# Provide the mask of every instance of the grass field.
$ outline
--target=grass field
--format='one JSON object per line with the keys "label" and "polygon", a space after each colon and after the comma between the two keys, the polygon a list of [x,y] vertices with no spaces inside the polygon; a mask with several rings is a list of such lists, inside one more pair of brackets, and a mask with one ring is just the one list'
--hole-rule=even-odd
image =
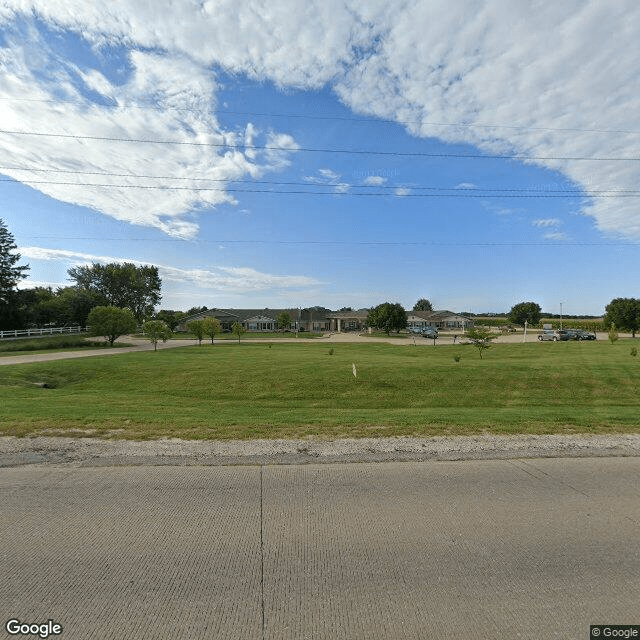
{"label": "grass field", "polygon": [[[265,437],[343,437],[496,433],[638,432],[640,411],[640,358],[629,355],[635,341],[622,340],[612,345],[607,342],[508,344],[493,345],[481,361],[473,346],[440,345],[436,348],[363,343],[332,345],[309,343],[203,345],[54,362],[4,367],[0,370],[0,433],[4,435],[50,434],[91,435],[140,439],[164,437],[227,439]],[[352,363],[357,366],[357,380],[352,374]]]}
{"label": "grass field", "polygon": [[[0,357],[10,355],[17,355],[30,353],[34,351],[43,352],[62,351],[105,348],[109,347],[105,340],[97,337],[89,338],[85,335],[67,335],[26,338],[0,341]],[[113,346],[117,348],[125,347],[131,345],[124,343],[117,343]]]}

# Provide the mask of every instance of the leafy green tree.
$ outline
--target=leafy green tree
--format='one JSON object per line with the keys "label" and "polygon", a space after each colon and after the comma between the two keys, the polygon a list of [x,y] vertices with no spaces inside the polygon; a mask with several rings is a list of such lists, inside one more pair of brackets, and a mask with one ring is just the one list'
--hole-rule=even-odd
{"label": "leafy green tree", "polygon": [[398,332],[406,327],[407,323],[407,314],[403,307],[398,303],[391,303],[387,302],[379,305],[370,311],[367,317],[367,325],[375,327],[384,331],[389,335],[390,331],[394,330]]}
{"label": "leafy green tree", "polygon": [[158,274],[158,267],[149,265],[137,266],[132,263],[115,263],[105,264],[93,263],[89,265],[84,265],[71,268],[68,272],[72,280],[76,282],[77,287],[91,293],[104,305],[130,309],[139,322],[152,315],[154,308],[160,301],[161,280]]}
{"label": "leafy green tree", "polygon": [[640,300],[633,298],[616,298],[609,303],[605,309],[605,326],[608,327],[614,323],[618,330],[626,331],[630,331],[635,339],[636,330],[640,329]]}
{"label": "leafy green tree", "polygon": [[215,335],[221,333],[221,329],[222,330],[220,321],[216,317],[208,316],[202,320],[204,334],[211,338],[211,344],[214,344]]}
{"label": "leafy green tree", "polygon": [[492,340],[496,339],[498,335],[492,333],[489,328],[483,327],[477,327],[467,330],[465,337],[479,350],[480,359],[482,359],[482,352],[490,348]]}
{"label": "leafy green tree", "polygon": [[165,310],[161,310],[156,313],[155,319],[163,321],[173,332],[180,323],[187,317],[187,314],[181,311]]}
{"label": "leafy green tree", "polygon": [[187,317],[201,313],[208,310],[209,309],[205,306],[195,306],[186,311],[186,315]]}
{"label": "leafy green tree", "polygon": [[87,323],[87,319],[91,309],[98,305],[96,298],[86,291],[75,287],[66,287],[57,289],[55,300],[59,311],[58,322],[61,324],[76,325],[84,327]]}
{"label": "leafy green tree", "polygon": [[242,324],[238,322],[234,322],[232,326],[232,332],[238,337],[238,341],[240,344],[241,337],[246,331],[246,330]]}
{"label": "leafy green tree", "polygon": [[165,342],[172,336],[172,331],[162,320],[151,320],[144,323],[143,328],[143,333],[146,334],[150,341],[154,346],[154,351],[157,350],[157,344],[160,339]]}
{"label": "leafy green tree", "polygon": [[131,333],[135,331],[137,325],[136,320],[132,312],[128,309],[123,309],[113,306],[95,306],[88,315],[87,321],[90,331],[90,335],[95,336],[103,336],[109,343],[112,347],[117,338],[123,335]]}
{"label": "leafy green tree", "polygon": [[619,339],[619,335],[615,323],[612,323],[609,329],[608,334],[608,338],[611,343],[612,344]]}
{"label": "leafy green tree", "polygon": [[187,322],[186,326],[188,331],[194,335],[198,340],[200,345],[202,344],[202,340],[205,334],[204,320],[200,319],[201,320],[194,320]]}
{"label": "leafy green tree", "polygon": [[530,325],[536,325],[540,322],[541,314],[541,308],[537,303],[531,302],[523,302],[513,306],[509,313],[509,321],[513,324],[524,325],[525,321]]}
{"label": "leafy green tree", "polygon": [[292,324],[292,319],[291,315],[287,312],[283,311],[277,315],[276,321],[277,319],[278,328],[283,331]]}
{"label": "leafy green tree", "polygon": [[415,304],[412,311],[422,311],[431,312],[433,311],[433,307],[431,303],[428,299],[420,298]]}

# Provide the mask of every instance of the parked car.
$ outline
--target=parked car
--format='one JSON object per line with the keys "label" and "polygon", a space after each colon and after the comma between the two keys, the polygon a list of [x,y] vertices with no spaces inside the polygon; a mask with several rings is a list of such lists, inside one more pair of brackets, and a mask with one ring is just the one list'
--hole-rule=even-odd
{"label": "parked car", "polygon": [[438,334],[438,329],[433,327],[424,327],[421,332],[424,338],[436,339],[439,337]]}
{"label": "parked car", "polygon": [[542,333],[538,334],[538,341],[564,341],[572,339],[571,336],[567,330],[544,330]]}
{"label": "parked car", "polygon": [[569,340],[577,340],[579,339],[578,335],[578,331],[574,329],[569,329],[565,330],[560,330],[561,332],[565,332],[568,337],[566,338]]}
{"label": "parked car", "polygon": [[577,339],[580,340],[597,340],[595,332],[591,332],[581,329],[575,329],[574,331],[577,335]]}

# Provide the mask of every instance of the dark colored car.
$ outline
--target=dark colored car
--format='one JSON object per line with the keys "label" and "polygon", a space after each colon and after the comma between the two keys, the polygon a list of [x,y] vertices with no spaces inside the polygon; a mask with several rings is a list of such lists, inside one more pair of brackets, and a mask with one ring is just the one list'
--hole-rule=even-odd
{"label": "dark colored car", "polygon": [[575,329],[574,332],[576,333],[577,337],[576,339],[581,340],[597,340],[595,332],[591,332],[581,329]]}
{"label": "dark colored car", "polygon": [[436,339],[439,337],[437,328],[431,327],[426,327],[424,328],[423,328],[421,334],[422,332],[423,337],[427,338]]}

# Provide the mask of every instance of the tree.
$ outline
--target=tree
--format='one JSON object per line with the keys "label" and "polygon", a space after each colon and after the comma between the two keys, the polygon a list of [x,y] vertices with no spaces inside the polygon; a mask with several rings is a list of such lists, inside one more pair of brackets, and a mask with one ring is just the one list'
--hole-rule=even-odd
{"label": "tree", "polygon": [[94,263],[90,264],[71,268],[68,272],[72,280],[76,282],[77,287],[91,293],[104,305],[130,309],[139,322],[152,315],[154,307],[161,300],[161,280],[158,274],[158,268],[150,265],[137,266],[132,263],[115,263],[105,264]]}
{"label": "tree", "polygon": [[0,329],[11,329],[18,328],[22,321],[18,308],[17,295],[18,297],[17,283],[27,276],[25,272],[29,270],[29,265],[15,266],[21,259],[20,253],[15,253],[16,245],[12,236],[2,219],[0,219]]}
{"label": "tree", "polygon": [[530,325],[536,325],[540,322],[541,316],[541,308],[537,303],[531,302],[523,302],[513,306],[509,313],[509,321],[513,324],[524,325],[525,321]]}
{"label": "tree", "polygon": [[243,326],[243,325],[237,322],[235,322],[232,326],[232,331],[238,338],[238,342],[240,343],[241,336],[246,332],[246,330]]}
{"label": "tree", "polygon": [[608,338],[612,344],[619,339],[618,331],[617,330],[615,323],[612,323],[609,329],[608,334]]}
{"label": "tree", "polygon": [[640,327],[640,300],[633,298],[616,298],[609,303],[605,309],[605,326],[608,327],[614,323],[618,330],[626,331],[630,331],[635,339],[635,333]]}
{"label": "tree", "polygon": [[482,359],[482,351],[491,348],[491,341],[495,339],[498,335],[491,333],[490,329],[483,327],[469,329],[466,333],[466,338],[479,350],[480,359]]}
{"label": "tree", "polygon": [[402,329],[406,328],[407,322],[407,314],[403,307],[398,303],[391,303],[387,302],[379,305],[370,311],[367,317],[367,324],[382,330],[389,334],[392,329],[398,332]]}
{"label": "tree", "polygon": [[204,320],[193,320],[188,322],[186,326],[188,331],[194,335],[198,340],[201,347],[202,340],[205,334],[204,325]]}
{"label": "tree", "polygon": [[431,303],[428,299],[420,298],[415,304],[412,311],[422,311],[431,312],[433,311],[433,307]]}
{"label": "tree", "polygon": [[284,331],[292,323],[292,319],[291,315],[287,312],[282,312],[278,314],[276,319],[279,329]]}
{"label": "tree", "polygon": [[211,343],[214,344],[214,338],[216,334],[220,333],[222,329],[220,321],[216,317],[208,316],[202,320],[203,326],[203,333],[211,338]]}
{"label": "tree", "polygon": [[205,306],[196,306],[191,308],[186,312],[186,316],[190,316],[198,314],[208,310],[209,309]]}
{"label": "tree", "polygon": [[154,351],[157,350],[157,344],[160,339],[165,342],[172,336],[172,331],[162,320],[151,320],[144,323],[143,327],[143,331],[148,337],[150,341],[154,346]]}
{"label": "tree", "polygon": [[89,313],[98,303],[97,299],[90,293],[84,290],[73,287],[66,287],[57,289],[55,298],[60,311],[59,322],[63,324],[86,326]]}
{"label": "tree", "polygon": [[155,319],[163,321],[173,331],[187,317],[186,313],[181,311],[165,310],[161,310],[156,313]]}
{"label": "tree", "polygon": [[95,306],[88,315],[87,322],[92,336],[103,336],[109,343],[111,347],[116,339],[121,336],[135,331],[137,325],[136,320],[132,312],[128,309],[123,309],[113,306]]}
{"label": "tree", "polygon": [[27,276],[25,272],[29,270],[29,265],[16,266],[16,264],[21,258],[21,254],[14,252],[17,246],[12,235],[8,230],[2,219],[0,219],[0,304],[8,304],[10,295],[17,287],[18,282]]}

